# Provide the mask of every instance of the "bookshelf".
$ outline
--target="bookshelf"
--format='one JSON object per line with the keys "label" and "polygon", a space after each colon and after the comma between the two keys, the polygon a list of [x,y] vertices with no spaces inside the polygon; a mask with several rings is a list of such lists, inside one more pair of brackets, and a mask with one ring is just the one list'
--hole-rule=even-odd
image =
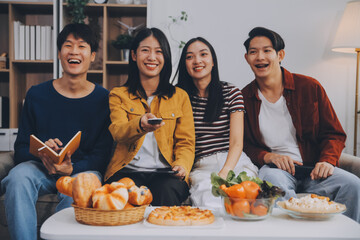
{"label": "bookshelf", "polygon": [[[0,54],[4,52],[8,52],[8,63],[6,69],[0,69],[0,95],[9,97],[10,105],[10,128],[17,128],[24,98],[28,89],[32,86],[56,77],[55,68],[59,63],[56,55],[50,60],[15,60],[14,41],[14,21],[19,21],[26,25],[49,25],[54,26],[54,22],[58,21],[52,12],[57,10],[52,1],[46,2],[16,2],[8,1],[6,2],[0,2],[0,41]],[[111,44],[111,40],[114,40],[118,34],[127,32],[117,24],[118,19],[130,26],[135,26],[143,23],[146,27],[147,9],[147,5],[125,5],[112,3],[102,4],[88,3],[85,8],[85,13],[88,17],[84,20],[88,24],[99,31],[101,37],[99,49],[97,52],[95,62],[92,64],[88,73],[88,80],[97,83],[110,90],[114,87],[119,86],[124,84],[127,78],[128,66],[128,62],[120,61],[120,50],[115,49]],[[70,17],[65,0],[61,7],[61,22],[63,26],[70,22]],[[53,37],[53,45],[56,49],[56,38]]]}

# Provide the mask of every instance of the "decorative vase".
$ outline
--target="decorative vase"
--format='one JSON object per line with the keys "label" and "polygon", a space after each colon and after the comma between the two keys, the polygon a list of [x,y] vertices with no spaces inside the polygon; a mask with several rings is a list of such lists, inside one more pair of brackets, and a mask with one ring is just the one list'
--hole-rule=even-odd
{"label": "decorative vase", "polygon": [[133,4],[133,0],[117,0],[115,1],[119,4]]}
{"label": "decorative vase", "polygon": [[121,49],[120,51],[120,55],[121,61],[129,61],[129,54],[130,50],[128,49]]}

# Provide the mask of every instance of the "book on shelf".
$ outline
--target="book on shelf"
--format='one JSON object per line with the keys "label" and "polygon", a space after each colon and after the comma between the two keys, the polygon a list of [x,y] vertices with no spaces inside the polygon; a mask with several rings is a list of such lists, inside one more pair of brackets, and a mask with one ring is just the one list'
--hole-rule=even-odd
{"label": "book on shelf", "polygon": [[18,21],[14,21],[13,25],[14,35],[14,59],[17,60],[19,59],[19,40],[20,22]]}
{"label": "book on shelf", "polygon": [[29,25],[25,25],[25,60],[30,60],[30,27]]}
{"label": "book on shelf", "polygon": [[35,59],[37,60],[41,60],[41,27],[40,25],[36,25],[35,28]]}
{"label": "book on shelf", "polygon": [[46,60],[50,60],[52,57],[52,30],[51,26],[45,26],[45,57]]}
{"label": "book on shelf", "polygon": [[19,58],[17,59],[21,60],[24,60],[25,58],[25,26],[21,24],[20,23],[19,30]]}
{"label": "book on shelf", "polygon": [[59,164],[63,161],[67,153],[70,152],[71,155],[77,150],[80,144],[81,136],[81,131],[78,131],[70,141],[63,147],[59,153],[56,152],[39,139],[34,135],[30,135],[30,146],[29,150],[31,154],[37,157],[39,157],[39,153],[42,152],[47,154],[54,162],[54,163]]}
{"label": "book on shelf", "polygon": [[29,26],[30,30],[30,60],[35,60],[35,26]]}
{"label": "book on shelf", "polygon": [[40,49],[40,59],[42,60],[46,60],[46,26],[41,26],[41,32]]}
{"label": "book on shelf", "polygon": [[0,96],[0,128],[8,128],[9,126],[9,98],[4,96]]}

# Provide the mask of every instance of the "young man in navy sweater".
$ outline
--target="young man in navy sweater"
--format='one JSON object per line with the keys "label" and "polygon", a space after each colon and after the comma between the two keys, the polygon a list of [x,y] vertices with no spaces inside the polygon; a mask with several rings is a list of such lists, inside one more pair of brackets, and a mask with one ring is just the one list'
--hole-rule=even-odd
{"label": "young man in navy sweater", "polygon": [[[15,144],[15,161],[17,165],[1,183],[2,189],[5,194],[5,204],[8,227],[12,239],[37,239],[37,229],[36,202],[39,196],[51,193],[57,193],[56,184],[57,179],[62,176],[73,176],[81,172],[93,172],[101,179],[108,162],[112,144],[112,138],[108,130],[110,122],[109,114],[108,91],[100,86],[90,82],[86,79],[88,70],[95,57],[98,46],[98,41],[96,36],[86,24],[68,24],[60,33],[57,40],[58,54],[63,70],[63,76],[58,79],[48,81],[32,87],[27,92],[23,109],[17,138]],[[29,153],[29,138],[32,133],[54,150],[59,151],[78,131],[82,131],[80,146],[72,156],[68,152],[62,164],[56,164],[43,152],[38,159]],[[55,211],[71,206],[72,198],[58,193],[59,203]]]}

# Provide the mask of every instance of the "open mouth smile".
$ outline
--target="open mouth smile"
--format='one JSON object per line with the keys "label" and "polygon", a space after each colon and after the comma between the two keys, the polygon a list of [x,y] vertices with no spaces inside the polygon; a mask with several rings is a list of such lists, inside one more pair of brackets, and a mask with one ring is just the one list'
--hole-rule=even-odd
{"label": "open mouth smile", "polygon": [[259,69],[261,69],[265,68],[269,66],[269,64],[256,64],[255,67]]}
{"label": "open mouth smile", "polygon": [[148,63],[145,63],[146,68],[150,70],[153,70],[159,65],[157,64],[150,63],[152,64]]}
{"label": "open mouth smile", "polygon": [[197,67],[193,68],[193,69],[195,72],[199,72],[203,70],[205,67],[204,66],[201,66]]}
{"label": "open mouth smile", "polygon": [[73,64],[80,64],[81,62],[81,60],[77,59],[70,59],[69,58],[68,63]]}

